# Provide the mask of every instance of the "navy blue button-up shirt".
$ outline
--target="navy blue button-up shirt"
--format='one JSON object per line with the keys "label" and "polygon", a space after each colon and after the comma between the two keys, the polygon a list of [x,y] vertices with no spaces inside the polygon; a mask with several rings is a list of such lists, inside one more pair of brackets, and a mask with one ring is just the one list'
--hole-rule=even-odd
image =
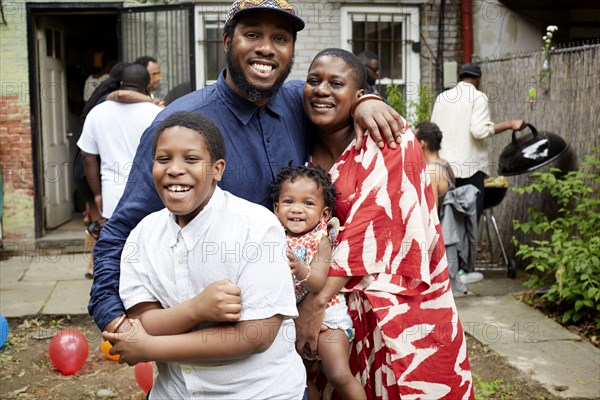
{"label": "navy blue button-up shirt", "polygon": [[252,103],[236,94],[225,82],[224,71],[215,84],[180,98],[160,113],[143,135],[134,160],[125,191],[114,213],[102,230],[94,251],[94,277],[88,309],[100,330],[125,311],[119,296],[120,257],[123,250],[125,257],[135,257],[135,249],[122,249],[131,230],[147,215],[164,207],[155,189],[152,174],[152,141],[157,124],[175,111],[190,111],[202,113],[213,120],[220,128],[224,136],[226,148],[226,167],[220,187],[238,196],[271,209],[269,184],[281,168],[290,164],[299,165],[307,161],[308,151],[307,133],[309,124],[302,107],[302,81],[287,81],[265,107],[257,107]]}

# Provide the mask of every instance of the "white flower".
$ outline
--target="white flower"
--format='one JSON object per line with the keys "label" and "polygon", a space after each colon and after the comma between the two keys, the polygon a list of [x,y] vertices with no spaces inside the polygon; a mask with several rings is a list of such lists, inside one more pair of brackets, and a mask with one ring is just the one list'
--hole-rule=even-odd
{"label": "white flower", "polygon": [[542,48],[543,51],[548,51],[550,48],[552,43],[553,33],[554,32],[558,31],[558,27],[554,25],[550,25],[546,28],[547,30],[546,34],[542,37],[542,38],[544,45]]}

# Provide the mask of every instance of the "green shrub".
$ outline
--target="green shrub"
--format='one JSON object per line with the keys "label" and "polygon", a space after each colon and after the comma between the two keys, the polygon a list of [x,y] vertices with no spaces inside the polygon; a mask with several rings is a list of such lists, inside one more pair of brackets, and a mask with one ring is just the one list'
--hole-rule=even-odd
{"label": "green shrub", "polygon": [[406,103],[403,98],[402,90],[399,86],[391,84],[386,85],[386,92],[387,100],[388,104],[398,112],[403,117],[407,118],[406,109]]}
{"label": "green shrub", "polygon": [[[418,100],[408,102],[404,100],[401,88],[396,85],[390,84],[386,86],[386,94],[388,104],[407,120],[410,126],[414,127],[417,123],[430,121],[432,102],[432,95],[427,84],[423,83],[419,83]],[[412,114],[408,114],[409,110]]]}
{"label": "green shrub", "polygon": [[432,96],[427,84],[421,83],[419,86],[419,97],[418,101],[414,104],[416,117],[415,125],[422,122],[426,122],[430,121],[431,114],[432,100]]}
{"label": "green shrub", "polygon": [[[531,208],[527,211],[532,220],[524,222],[513,221],[514,228],[524,233],[534,232],[539,238],[528,243],[521,243],[513,237],[519,255],[528,263],[526,269],[534,272],[526,283],[528,287],[548,287],[542,298],[559,306],[563,323],[590,320],[595,322],[597,329],[600,329],[600,238],[598,234],[600,225],[600,200],[597,190],[600,185],[600,161],[597,156],[586,156],[579,171],[572,171],[565,174],[555,167],[548,172],[532,174],[532,181],[528,186],[514,189],[520,194],[547,191],[555,200],[558,207],[557,217],[551,218],[541,211]],[[596,148],[593,154],[597,154],[600,149]]]}

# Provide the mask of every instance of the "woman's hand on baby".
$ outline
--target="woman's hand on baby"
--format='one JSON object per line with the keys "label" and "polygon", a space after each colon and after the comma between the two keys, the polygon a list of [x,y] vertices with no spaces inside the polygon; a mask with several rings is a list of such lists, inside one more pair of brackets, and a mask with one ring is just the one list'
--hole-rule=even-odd
{"label": "woman's hand on baby", "polygon": [[239,287],[228,280],[221,280],[212,283],[201,292],[193,298],[189,300],[198,314],[198,321],[208,321],[231,322],[238,321],[241,315],[241,291]]}

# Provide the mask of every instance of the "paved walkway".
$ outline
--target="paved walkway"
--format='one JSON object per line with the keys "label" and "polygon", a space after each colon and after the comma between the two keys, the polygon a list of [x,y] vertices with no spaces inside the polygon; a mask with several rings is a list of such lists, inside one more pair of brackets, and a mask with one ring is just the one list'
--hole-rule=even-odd
{"label": "paved walkway", "polygon": [[505,278],[505,274],[483,272],[487,279],[467,286],[475,295],[457,299],[456,303],[465,332],[507,359],[510,364],[529,375],[543,385],[548,391],[562,398],[577,398],[600,399],[600,350],[531,307],[515,299],[513,295],[524,290],[519,281]]}
{"label": "paved walkway", "polygon": [[[542,384],[551,392],[563,398],[579,398],[600,399],[600,350],[528,306],[514,299],[511,294],[525,290],[519,281],[505,278],[505,273],[484,272],[486,279],[468,286],[473,295],[457,299],[457,306],[465,331],[507,359],[510,364],[530,375]],[[84,278],[87,262],[87,255],[79,253],[65,254],[55,250],[50,244],[39,248],[35,255],[25,256],[15,256],[0,262],[0,313],[7,317],[19,317],[40,314],[53,314],[66,315],[87,314],[87,306],[91,281]],[[78,244],[68,244],[76,249]]]}

